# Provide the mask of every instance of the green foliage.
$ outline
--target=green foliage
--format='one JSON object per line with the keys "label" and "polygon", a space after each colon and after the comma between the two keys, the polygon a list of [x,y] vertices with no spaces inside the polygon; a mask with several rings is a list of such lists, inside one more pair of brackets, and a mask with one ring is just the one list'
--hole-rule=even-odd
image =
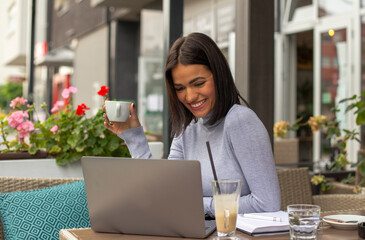
{"label": "green foliage", "polygon": [[[32,155],[39,150],[43,149],[56,157],[56,163],[63,166],[69,162],[74,162],[80,160],[82,156],[118,156],[131,157],[127,147],[119,137],[105,128],[103,115],[104,111],[100,109],[94,117],[86,118],[84,115],[80,116],[70,109],[70,105],[65,110],[51,116],[44,122],[36,122],[35,127],[36,131],[29,137],[30,145],[29,151]],[[58,129],[55,134],[50,131],[53,126],[57,125]]]}
{"label": "green foliage", "polygon": [[353,175],[349,174],[348,175],[345,179],[341,180],[341,183],[347,184],[351,184],[355,182],[355,177]]}
{"label": "green foliage", "polygon": [[340,103],[348,103],[348,105],[345,111],[346,112],[348,112],[354,109],[355,110],[354,114],[356,115],[356,123],[357,125],[361,125],[365,123],[365,102],[363,98],[365,97],[365,91],[359,96],[355,95],[350,98],[347,98],[340,101]]}
{"label": "green foliage", "polygon": [[9,105],[11,100],[15,98],[15,97],[19,97],[23,95],[22,90],[23,86],[22,83],[14,83],[8,82],[7,84],[3,85],[0,86],[0,108],[4,111],[9,111],[10,109]]}
{"label": "green foliage", "polygon": [[[340,103],[346,103],[347,105],[346,110],[345,108],[345,113],[353,113],[356,117],[356,124],[360,126],[365,124],[365,103],[364,99],[365,95],[365,90],[360,96],[354,95],[352,97],[341,100]],[[341,129],[344,133],[342,138],[339,142],[339,147],[342,152],[336,160],[333,166],[334,170],[340,168],[348,164],[348,160],[344,161],[345,156],[346,152],[346,142],[349,140],[354,140],[361,144],[361,149],[365,150],[365,144],[361,141],[360,137],[360,133],[355,130]],[[358,154],[358,161],[350,166],[355,167],[359,169],[361,176],[365,176],[365,158],[363,153]],[[337,136],[341,136],[341,133],[337,135]],[[337,127],[338,131],[341,130]]]}

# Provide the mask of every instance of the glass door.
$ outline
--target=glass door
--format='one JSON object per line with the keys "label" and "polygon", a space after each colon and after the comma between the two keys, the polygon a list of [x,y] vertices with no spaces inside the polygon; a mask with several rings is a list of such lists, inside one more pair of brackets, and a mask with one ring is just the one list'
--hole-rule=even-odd
{"label": "glass door", "polygon": [[[340,123],[340,128],[347,128],[349,120],[344,113],[345,107],[343,104],[338,105],[340,100],[350,96],[352,86],[354,82],[351,70],[352,62],[352,52],[350,51],[352,42],[351,35],[350,21],[345,19],[340,20],[336,17],[336,21],[322,21],[315,30],[315,41],[316,45],[315,52],[315,84],[314,89],[315,93],[314,100],[314,116],[322,115],[326,116],[329,120],[336,118]],[[337,151],[336,147],[323,131],[314,133],[314,161],[319,161],[323,164],[329,163],[335,159]],[[335,105],[340,111],[334,111]]]}
{"label": "glass door", "polygon": [[138,114],[140,122],[144,126],[145,130],[149,132],[149,137],[153,137],[155,141],[156,140],[161,141],[162,139],[163,97],[164,82],[163,69],[162,59],[158,57],[152,57],[142,56],[139,58],[138,89]]}

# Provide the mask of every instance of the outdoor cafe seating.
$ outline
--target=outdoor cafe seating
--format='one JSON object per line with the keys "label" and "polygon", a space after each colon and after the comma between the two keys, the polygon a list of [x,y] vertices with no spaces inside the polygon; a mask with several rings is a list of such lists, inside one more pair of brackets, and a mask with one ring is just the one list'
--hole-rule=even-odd
{"label": "outdoor cafe seating", "polygon": [[[292,168],[288,169],[282,169],[278,170],[278,174],[282,200],[281,209],[285,211],[288,204],[301,203],[316,204],[321,206],[322,215],[341,213],[348,213],[365,215],[365,195],[347,194],[328,194],[312,195],[311,184],[309,178],[309,172],[308,168]],[[48,178],[26,178],[0,177],[0,193],[8,192],[32,190],[76,181],[81,178],[60,178],[56,179]],[[85,229],[64,229],[60,231],[60,239],[64,240],[77,239],[177,239],[175,238],[167,238],[148,236],[127,235],[94,233],[89,227]],[[357,239],[357,231],[349,230],[340,230],[331,228],[328,226],[324,226],[324,230],[320,232],[322,239]],[[266,236],[252,237],[246,234],[237,231],[237,235],[241,240],[254,239],[258,240],[263,239],[290,239],[288,234],[272,236]],[[1,223],[0,224],[0,240],[4,239]],[[214,233],[207,239],[212,239],[217,235]]]}
{"label": "outdoor cafe seating", "polygon": [[[279,183],[281,191],[282,201],[281,209],[286,211],[286,206],[290,204],[300,203],[315,204],[320,205],[322,210],[322,216],[341,213],[342,214],[354,214],[365,215],[365,195],[347,194],[332,194],[312,195],[311,187],[308,168],[291,168],[289,169],[282,169],[278,170]],[[166,240],[172,240],[177,238],[150,236],[127,235],[119,234],[95,233],[89,228],[82,229],[64,229],[60,231],[60,240],[107,239],[121,239],[138,240],[142,239],[157,240],[161,239]],[[326,224],[323,224],[318,234],[318,239],[325,240],[343,240],[358,239],[358,235],[357,230],[343,230],[333,228]],[[289,234],[255,236],[251,236],[236,230],[236,236],[242,240],[260,240],[264,239],[279,240],[290,239]],[[206,239],[213,239],[217,236],[215,232]]]}

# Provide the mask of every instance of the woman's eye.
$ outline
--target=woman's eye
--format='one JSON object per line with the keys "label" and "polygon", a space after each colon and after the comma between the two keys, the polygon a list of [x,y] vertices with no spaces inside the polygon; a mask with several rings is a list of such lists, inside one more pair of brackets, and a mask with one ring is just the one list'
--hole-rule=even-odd
{"label": "woman's eye", "polygon": [[175,89],[176,92],[180,92],[185,88],[181,87],[177,87],[179,88],[175,88]]}
{"label": "woman's eye", "polygon": [[194,86],[198,87],[202,86],[206,83],[204,82],[199,82],[194,84],[196,85]]}

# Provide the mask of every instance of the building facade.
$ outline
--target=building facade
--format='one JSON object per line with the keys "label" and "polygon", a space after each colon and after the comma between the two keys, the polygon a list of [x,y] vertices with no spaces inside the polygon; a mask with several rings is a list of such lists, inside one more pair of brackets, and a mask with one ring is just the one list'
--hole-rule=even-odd
{"label": "building facade", "polygon": [[[353,114],[344,114],[345,104],[339,104],[341,99],[348,98],[365,90],[364,54],[365,0],[287,0],[278,2],[277,9],[278,23],[275,34],[275,121],[284,120],[294,122],[296,118],[301,117],[306,120],[311,116],[325,115],[330,119],[336,118],[340,123],[341,128],[360,130],[356,124]],[[299,139],[300,157],[301,161],[313,160],[315,162],[329,163],[333,158],[334,147],[323,132],[317,132],[312,135],[310,131],[304,130],[290,136]],[[348,158],[352,162],[356,162],[358,149],[360,145],[354,141],[350,141],[347,146]],[[341,111],[334,113],[331,109],[338,105]]]}

